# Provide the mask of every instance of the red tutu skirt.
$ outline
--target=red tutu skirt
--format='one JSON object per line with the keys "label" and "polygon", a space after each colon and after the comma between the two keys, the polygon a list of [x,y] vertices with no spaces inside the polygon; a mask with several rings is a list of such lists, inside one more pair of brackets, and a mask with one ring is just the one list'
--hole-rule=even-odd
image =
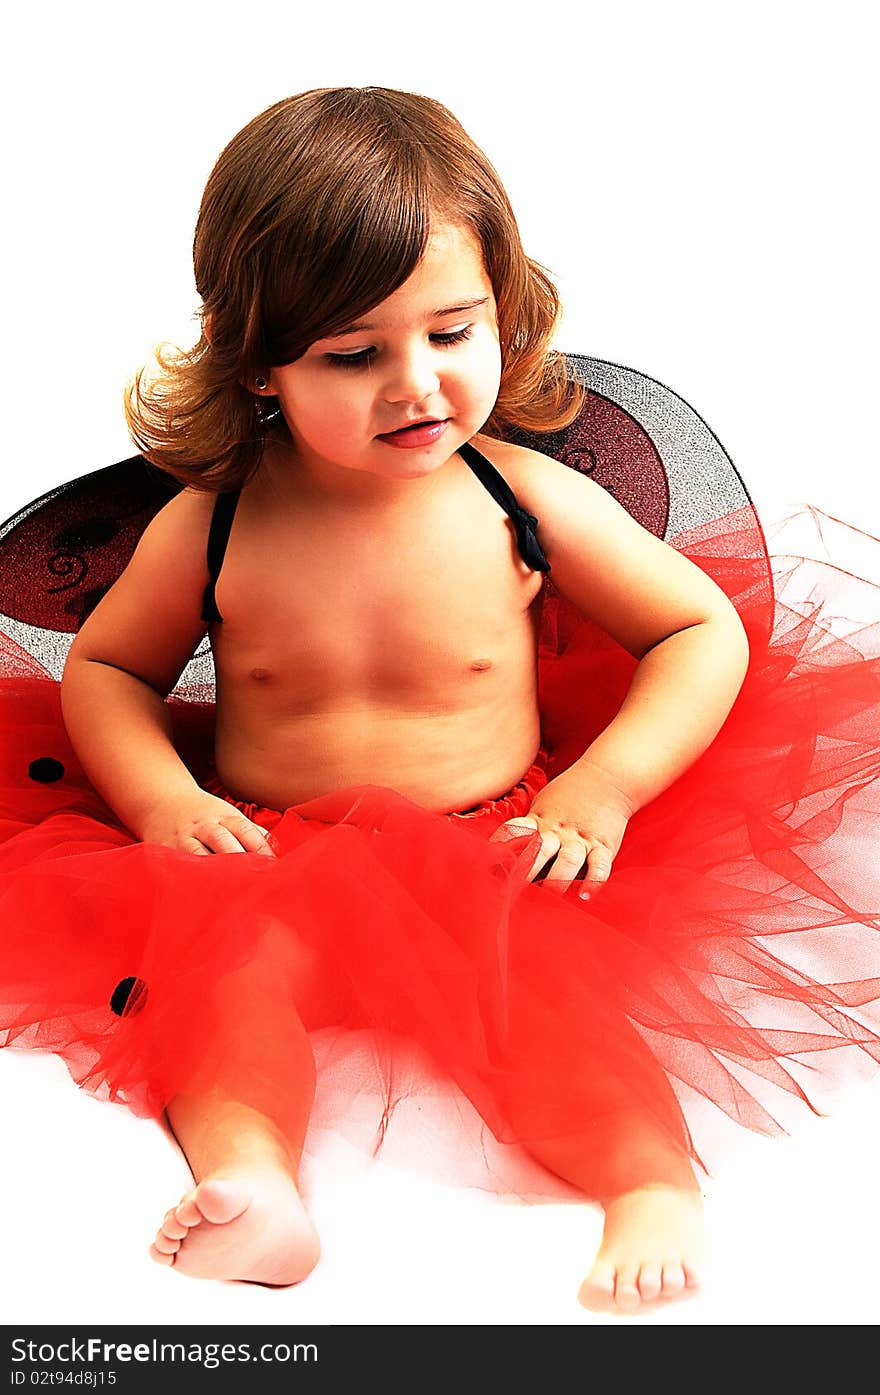
{"label": "red tutu skirt", "polygon": [[[502,824],[527,814],[538,789],[577,759],[621,707],[637,661],[547,586],[538,659],[543,748],[513,791],[458,815],[429,812],[386,786],[358,785],[278,811],[238,804],[269,832],[274,859],[253,852],[207,857],[136,841],[87,781],[64,731],[57,681],[8,638],[0,662],[0,1044],[56,1052],[82,1089],[156,1117],[178,1092],[221,1088],[295,1131],[303,1129],[311,1089],[302,1041],[372,1037],[385,1091],[378,1135],[411,1085],[394,1077],[395,1044],[416,1046],[428,1063],[420,1088],[453,1081],[500,1142],[518,1145],[565,1175],[596,1197],[648,1181],[679,1181],[694,1160],[715,1162],[716,1118],[768,1133],[880,1062],[880,864],[876,849],[880,795],[880,588],[869,579],[796,551],[767,556],[750,506],[671,540],[725,589],[745,624],[752,652],[747,677],[721,732],[688,771],[630,820],[607,884],[585,901],[577,880],[563,896],[528,878],[541,842],[536,832]],[[227,798],[210,764],[212,706],[180,695],[171,697],[177,747],[206,788]],[[357,1108],[357,1074],[339,1074],[332,1103],[340,1120]],[[840,525],[879,573],[880,542]],[[283,1071],[301,1071],[302,1089],[291,1091]]]}

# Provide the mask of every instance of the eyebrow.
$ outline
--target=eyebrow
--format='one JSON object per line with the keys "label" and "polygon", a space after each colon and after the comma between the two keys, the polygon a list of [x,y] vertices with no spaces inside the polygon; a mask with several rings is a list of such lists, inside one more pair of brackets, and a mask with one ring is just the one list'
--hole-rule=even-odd
{"label": "eyebrow", "polygon": [[[436,310],[431,315],[432,319],[475,308],[488,302],[489,297],[485,296],[481,298],[468,300]],[[330,340],[336,339],[355,332],[375,329],[379,327],[372,322],[358,321],[323,337]]]}

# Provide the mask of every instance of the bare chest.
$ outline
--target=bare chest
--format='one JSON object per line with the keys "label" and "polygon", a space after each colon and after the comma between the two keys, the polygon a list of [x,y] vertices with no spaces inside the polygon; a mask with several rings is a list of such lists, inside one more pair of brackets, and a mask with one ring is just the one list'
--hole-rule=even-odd
{"label": "bare chest", "polygon": [[374,705],[439,714],[483,703],[496,683],[524,682],[533,669],[543,575],[530,569],[518,553],[513,525],[499,504],[475,480],[462,482],[462,495],[447,497],[441,507],[380,530],[284,513],[269,521],[245,509],[237,516],[215,594],[224,623],[216,628],[213,643],[218,689],[226,698],[259,692],[291,713]]}

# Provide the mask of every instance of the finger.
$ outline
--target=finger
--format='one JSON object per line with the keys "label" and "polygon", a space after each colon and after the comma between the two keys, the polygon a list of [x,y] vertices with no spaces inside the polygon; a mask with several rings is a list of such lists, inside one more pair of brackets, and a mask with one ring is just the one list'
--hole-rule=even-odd
{"label": "finger", "polygon": [[527,875],[527,881],[533,881],[541,868],[553,857],[559,846],[559,836],[551,832],[542,832],[539,828],[537,820],[521,816],[506,821],[495,830],[488,841],[493,842],[509,841],[517,837],[524,837],[541,831],[541,846],[534,859]]}
{"label": "finger", "polygon": [[550,871],[544,881],[544,887],[558,894],[565,894],[587,860],[587,849],[582,842],[569,840],[563,843]]}
{"label": "finger", "polygon": [[611,852],[600,844],[590,849],[588,856],[588,868],[581,895],[587,894],[596,890],[608,880],[612,869],[613,859]]}
{"label": "finger", "polygon": [[276,854],[269,844],[269,832],[265,828],[246,819],[243,819],[233,825],[234,832],[246,850],[270,856],[274,858]]}
{"label": "finger", "polygon": [[182,840],[181,845],[182,850],[198,855],[211,856],[211,850],[207,848],[195,837],[187,837]]}
{"label": "finger", "polygon": [[541,846],[533,861],[533,863],[527,876],[527,880],[534,881],[542,868],[551,862],[553,858],[558,852],[561,845],[561,840],[557,834],[551,831],[541,832]]}
{"label": "finger", "polygon": [[219,824],[201,824],[197,826],[197,836],[205,845],[211,851],[224,854],[235,853],[242,853],[246,851],[237,837],[225,825]]}

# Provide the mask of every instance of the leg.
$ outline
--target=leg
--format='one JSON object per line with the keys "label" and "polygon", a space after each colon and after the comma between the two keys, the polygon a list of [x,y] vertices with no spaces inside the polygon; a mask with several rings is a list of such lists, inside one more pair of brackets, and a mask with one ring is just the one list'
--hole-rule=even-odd
{"label": "leg", "polygon": [[656,1299],[672,1297],[698,1285],[702,1228],[702,1198],[690,1160],[689,1134],[667,1077],[634,1028],[612,1007],[601,1003],[588,1024],[570,999],[552,1012],[525,987],[535,979],[518,973],[511,1007],[505,1052],[512,1065],[503,1075],[500,1104],[514,1134],[543,1165],[601,1203],[605,1210],[604,1236],[596,1260],[579,1296],[585,1307],[633,1310]]}
{"label": "leg", "polygon": [[[597,1128],[586,1128],[580,1136],[538,1138],[529,1145],[532,1153],[542,1164],[602,1203],[605,1213],[603,1238],[592,1268],[581,1288],[579,1299],[586,1308],[633,1310],[656,1299],[674,1297],[699,1285],[702,1247],[702,1201],[698,1185],[687,1155],[666,1132],[656,1129],[652,1120],[620,1105]],[[597,1173],[608,1176],[608,1190],[602,1192],[596,1182]],[[597,1149],[603,1159],[596,1168]]]}
{"label": "leg", "polygon": [[[150,1251],[153,1258],[191,1276],[287,1285],[303,1280],[318,1260],[319,1241],[298,1192],[299,1161],[314,1095],[315,1066],[307,1034],[291,1003],[289,981],[291,941],[281,926],[265,935],[260,957],[224,978],[217,987],[218,1040],[205,1042],[204,1078],[168,1103],[167,1119],[188,1161],[197,1185],[166,1215]],[[219,1084],[215,1060],[222,1060]]]}

